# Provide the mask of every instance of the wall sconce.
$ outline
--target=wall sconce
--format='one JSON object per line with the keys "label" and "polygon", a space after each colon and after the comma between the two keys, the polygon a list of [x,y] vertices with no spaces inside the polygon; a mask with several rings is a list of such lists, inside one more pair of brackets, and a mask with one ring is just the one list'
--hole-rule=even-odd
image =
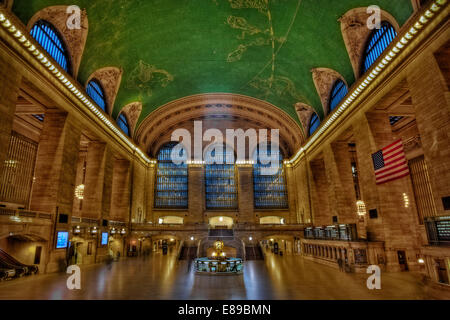
{"label": "wall sconce", "polygon": [[423,258],[419,258],[418,261],[419,264],[425,264],[425,260]]}
{"label": "wall sconce", "polygon": [[253,239],[250,235],[249,240],[250,241],[254,240]]}
{"label": "wall sconce", "polygon": [[409,198],[407,194],[405,193],[403,193],[403,196],[405,208],[409,208]]}
{"label": "wall sconce", "polygon": [[357,212],[358,216],[362,217],[366,215],[366,206],[364,202],[360,200],[359,202],[358,200],[356,204],[357,208]]}
{"label": "wall sconce", "polygon": [[195,239],[193,236],[189,239],[192,241],[196,240]]}
{"label": "wall sconce", "polygon": [[85,185],[81,184],[82,185],[78,185],[75,190],[75,196],[78,200],[82,200],[84,199],[84,195]]}
{"label": "wall sconce", "polygon": [[163,224],[164,220],[161,218],[159,218],[158,222],[160,225]]}

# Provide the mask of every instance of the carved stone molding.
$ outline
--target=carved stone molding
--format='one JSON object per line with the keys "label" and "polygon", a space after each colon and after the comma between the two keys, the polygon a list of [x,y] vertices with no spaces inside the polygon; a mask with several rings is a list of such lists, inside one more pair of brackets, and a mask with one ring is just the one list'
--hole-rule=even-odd
{"label": "carved stone molding", "polygon": [[115,67],[105,67],[94,72],[88,79],[86,83],[86,87],[90,80],[95,79],[99,81],[102,87],[105,92],[106,98],[106,111],[110,116],[113,110],[115,101],[121,82],[122,78],[123,70]]}
{"label": "carved stone molding", "polygon": [[316,111],[310,106],[303,103],[297,103],[295,106],[297,114],[302,125],[303,129],[303,133],[306,138],[308,135],[309,130],[309,126],[311,118]]}
{"label": "carved stone molding", "polygon": [[125,114],[126,117],[128,121],[131,136],[134,137],[134,134],[137,123],[142,111],[142,103],[140,102],[134,102],[127,105],[122,109],[121,113]]}
{"label": "carved stone molding", "polygon": [[81,28],[72,30],[67,27],[67,19],[71,16],[66,11],[69,6],[52,6],[41,10],[32,17],[28,23],[28,29],[31,30],[34,24],[41,19],[49,22],[57,29],[62,36],[70,57],[72,70],[72,76],[76,79],[78,72],[86,42],[88,33],[88,18],[85,8],[81,13]]}
{"label": "carved stone molding", "polygon": [[[361,70],[362,60],[367,41],[372,31],[367,26],[367,22],[370,16],[367,12],[367,7],[357,8],[351,10],[346,13],[338,20],[341,24],[341,29],[344,40],[354,72],[356,79],[360,78]],[[388,21],[398,32],[400,28],[398,23],[392,15],[381,9],[381,17],[382,21]]]}
{"label": "carved stone molding", "polygon": [[417,135],[405,141],[404,142],[404,147],[405,153],[411,152],[412,151],[416,149],[420,149],[422,147],[422,143],[420,135]]}
{"label": "carved stone molding", "polygon": [[241,95],[221,94],[201,94],[183,98],[169,103],[159,108],[149,115],[138,127],[135,138],[138,144],[152,156],[163,143],[170,141],[171,133],[177,129],[186,129],[192,133],[194,121],[203,121],[204,125],[203,129],[216,128],[224,132],[228,129],[241,129],[246,130],[251,128],[256,129],[280,129],[280,144],[286,156],[290,156],[299,149],[304,140],[304,135],[298,123],[282,110],[264,101]]}
{"label": "carved stone molding", "polygon": [[327,68],[316,68],[311,70],[314,83],[319,96],[321,100],[324,113],[325,116],[329,114],[330,110],[329,111],[329,106],[331,94],[331,91],[335,82],[339,79],[343,81],[347,84],[346,80],[337,72],[331,69]]}

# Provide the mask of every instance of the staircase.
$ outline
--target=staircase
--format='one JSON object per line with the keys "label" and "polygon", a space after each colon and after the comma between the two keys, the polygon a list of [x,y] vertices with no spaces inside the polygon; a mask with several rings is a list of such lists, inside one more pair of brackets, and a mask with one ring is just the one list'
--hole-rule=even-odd
{"label": "staircase", "polygon": [[197,247],[193,247],[183,246],[180,253],[179,258],[179,260],[191,260],[196,258],[197,256]]}
{"label": "staircase", "polygon": [[209,238],[213,240],[217,240],[217,238],[234,238],[234,230],[232,229],[210,229],[208,235]]}
{"label": "staircase", "polygon": [[264,256],[261,247],[258,245],[254,245],[256,246],[246,246],[245,248],[246,258],[247,262],[249,260],[264,260]]}

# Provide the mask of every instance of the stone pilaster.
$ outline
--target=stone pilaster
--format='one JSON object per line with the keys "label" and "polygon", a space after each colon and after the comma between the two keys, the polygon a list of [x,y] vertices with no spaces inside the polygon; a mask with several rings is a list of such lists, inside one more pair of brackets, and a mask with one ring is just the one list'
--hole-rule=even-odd
{"label": "stone pilaster", "polygon": [[329,187],[328,190],[329,198],[333,204],[330,208],[332,216],[337,216],[339,223],[349,224],[357,222],[356,207],[356,196],[353,184],[352,171],[348,145],[347,143],[333,143],[324,147],[324,160],[327,179]]}
{"label": "stone pilaster", "polygon": [[146,209],[147,207],[146,214],[146,221],[149,222],[153,222],[151,223],[156,224],[158,223],[157,218],[154,214],[155,202],[155,183],[157,167],[156,165],[151,165],[146,171],[147,176],[145,189],[146,191],[145,197]]}
{"label": "stone pilaster", "polygon": [[[47,112],[45,118],[38,151],[35,170],[35,180],[32,191],[31,210],[53,213],[54,215],[55,231],[69,231],[70,224],[73,206],[77,167],[79,152],[81,129],[70,116],[65,113],[55,112]],[[51,233],[48,245],[48,254],[46,260],[46,267],[44,272],[49,272],[62,271],[65,266],[66,249],[55,250],[55,233]],[[57,213],[69,215],[69,224],[59,224]]]}
{"label": "stone pilaster", "polygon": [[85,193],[84,197],[82,215],[87,218],[102,220],[103,219],[109,219],[111,206],[111,198],[113,174],[113,169],[114,159],[111,150],[105,143],[97,142],[90,142],[88,148],[86,164],[86,172]]}
{"label": "stone pilaster", "polygon": [[311,185],[313,212],[313,225],[318,226],[328,225],[332,224],[332,215],[331,213],[328,195],[328,183],[326,174],[325,169],[325,165],[323,159],[318,159],[310,162],[311,177],[310,181]]}
{"label": "stone pilaster", "polygon": [[74,198],[74,194],[81,132],[81,129],[70,116],[64,113],[54,112],[47,112],[45,117],[44,124],[39,145],[35,170],[35,180],[33,186],[31,205],[32,210],[55,213],[59,207],[59,213],[62,213],[71,215]]}
{"label": "stone pilaster", "polygon": [[285,166],[285,173],[287,190],[288,196],[289,212],[289,216],[287,220],[288,224],[294,224],[298,223],[297,210],[298,212],[298,200],[296,196],[297,192],[297,181],[295,180],[294,169],[290,167]]}
{"label": "stone pilaster", "polygon": [[130,161],[121,159],[119,159],[114,161],[113,175],[112,184],[112,193],[111,216],[111,220],[125,222],[129,221],[130,211],[130,200],[131,190],[130,186],[131,170]]}
{"label": "stone pilaster", "polygon": [[405,207],[403,195],[405,192],[411,200],[413,196],[410,177],[403,178],[384,184],[376,185],[375,176],[371,155],[394,142],[397,138],[392,132],[388,114],[369,113],[360,117],[354,126],[354,135],[356,143],[356,148],[360,172],[360,179],[362,198],[368,210],[373,209],[378,209],[378,219],[369,219],[366,215],[368,239],[385,241],[386,257],[386,266],[388,271],[400,271],[397,251],[405,251],[409,268],[413,270],[418,269],[416,253],[417,255],[418,240],[416,232],[417,216],[412,206]]}
{"label": "stone pilaster", "polygon": [[11,65],[7,58],[0,54],[0,115],[0,179],[2,175],[4,161],[8,159],[7,158],[11,134],[18,95],[19,88],[22,77],[18,71]]}
{"label": "stone pilaster", "polygon": [[429,53],[421,55],[417,60],[415,60],[408,69],[407,80],[411,94],[416,117],[416,122],[419,130],[426,163],[429,169],[429,173],[438,216],[439,215],[450,215],[449,211],[444,211],[442,198],[450,196],[450,97],[450,93],[446,83],[445,76],[441,71],[439,64],[433,55]]}
{"label": "stone pilaster", "polygon": [[300,163],[293,168],[293,176],[295,183],[295,191],[296,209],[297,223],[311,223],[312,219],[311,198],[311,194],[309,184],[309,172],[306,160],[302,159]]}
{"label": "stone pilaster", "polygon": [[238,193],[239,215],[239,222],[258,223],[254,213],[254,201],[253,192],[254,188],[253,183],[253,165],[237,165],[238,183]]}
{"label": "stone pilaster", "polygon": [[[146,196],[146,191],[148,187],[147,178],[147,169],[144,165],[137,161],[134,160],[132,170],[132,205],[131,209],[132,215],[132,222],[141,222],[139,220],[139,215],[144,223],[147,219]],[[151,219],[148,220],[151,221]]]}
{"label": "stone pilaster", "polygon": [[188,189],[189,215],[186,222],[205,222],[204,215],[205,202],[204,173],[204,167],[200,165],[189,165],[188,172]]}

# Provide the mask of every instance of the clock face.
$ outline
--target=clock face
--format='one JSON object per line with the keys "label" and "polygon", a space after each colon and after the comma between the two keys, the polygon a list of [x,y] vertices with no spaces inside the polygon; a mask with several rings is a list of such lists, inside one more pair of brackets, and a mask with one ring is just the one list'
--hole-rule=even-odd
{"label": "clock face", "polygon": [[217,250],[222,250],[224,245],[223,242],[219,241],[218,240],[215,244],[215,246]]}

